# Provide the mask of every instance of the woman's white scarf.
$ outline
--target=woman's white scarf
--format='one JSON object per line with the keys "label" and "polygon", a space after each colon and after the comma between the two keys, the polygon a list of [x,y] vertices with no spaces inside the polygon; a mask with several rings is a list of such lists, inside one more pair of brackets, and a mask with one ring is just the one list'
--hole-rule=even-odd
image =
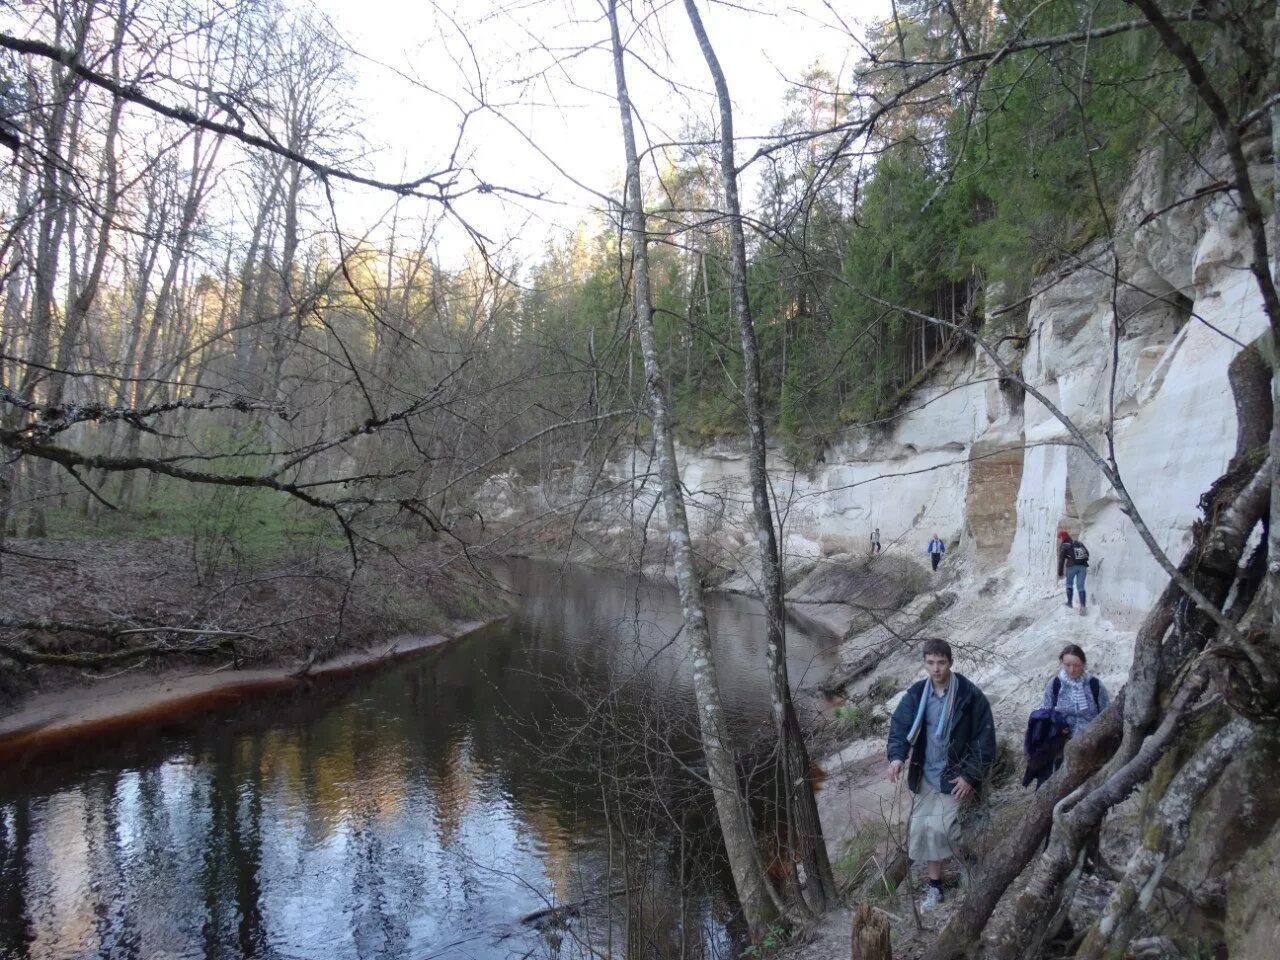
{"label": "woman's white scarf", "polygon": [[[1061,684],[1058,701],[1060,712],[1090,719],[1097,713],[1098,708],[1092,697],[1090,681],[1092,677],[1088,671],[1082,672],[1078,678],[1071,678],[1064,668],[1058,673]],[[1070,709],[1062,709],[1069,704]]]}

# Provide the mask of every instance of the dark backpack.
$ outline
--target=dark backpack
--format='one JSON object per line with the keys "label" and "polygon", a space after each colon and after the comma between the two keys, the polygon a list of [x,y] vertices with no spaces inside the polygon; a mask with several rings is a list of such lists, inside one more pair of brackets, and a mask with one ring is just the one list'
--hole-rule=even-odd
{"label": "dark backpack", "polygon": [[1070,736],[1070,728],[1064,716],[1053,709],[1037,709],[1030,714],[1024,738],[1024,753],[1026,768],[1023,779],[1024,788],[1034,781],[1038,787],[1051,776]]}
{"label": "dark backpack", "polygon": [[1074,563],[1079,564],[1089,562],[1089,552],[1086,546],[1081,542],[1077,540],[1072,542],[1070,550],[1070,555]]}
{"label": "dark backpack", "polygon": [[[1099,706],[1100,690],[1100,682],[1096,676],[1091,676],[1089,682],[1089,686],[1093,701],[1095,706]],[[1052,681],[1052,705],[1056,709],[1061,689],[1061,677],[1055,676]]]}

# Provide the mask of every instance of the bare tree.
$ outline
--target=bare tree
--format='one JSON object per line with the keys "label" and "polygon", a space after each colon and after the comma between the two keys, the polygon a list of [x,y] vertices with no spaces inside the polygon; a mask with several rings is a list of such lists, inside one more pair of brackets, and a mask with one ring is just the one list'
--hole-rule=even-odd
{"label": "bare tree", "polygon": [[640,337],[659,482],[686,631],[694,659],[693,679],[702,741],[711,787],[739,900],[753,937],[761,939],[779,910],[767,878],[763,873],[747,806],[739,782],[734,749],[724,713],[709,636],[701,580],[695,566],[671,428],[670,408],[653,328],[647,235],[632,107],[626,81],[625,52],[619,25],[617,0],[608,0],[606,11],[610,27],[615,81],[626,155],[624,198],[625,231],[630,247],[631,287],[635,322]]}
{"label": "bare tree", "polygon": [[[69,500],[86,516],[152,511],[160,494],[191,504],[190,524],[268,490],[329,518],[354,569],[409,528],[428,538],[453,537],[451,517],[493,464],[558,438],[574,449],[581,431],[620,418],[616,409],[580,416],[568,357],[539,373],[520,327],[520,300],[506,265],[481,250],[467,269],[443,271],[434,260],[434,223],[455,213],[444,203],[471,192],[450,173],[385,184],[348,167],[353,135],[341,50],[324,21],[288,18],[269,0],[215,5],[194,21],[144,0],[93,0],[24,10],[24,35],[0,35],[5,73],[3,125],[17,175],[0,188],[5,233],[0,249],[3,304],[0,368],[0,525],[7,534],[21,517],[40,535],[50,494],[64,523]],[[14,634],[5,655],[30,663],[77,665],[220,647],[217,622],[185,633],[124,614],[105,622],[13,614],[5,623]],[[333,186],[344,182],[374,187],[403,202],[435,204],[416,243],[351,240],[337,220]]]}
{"label": "bare tree", "polygon": [[810,763],[790,689],[786,655],[786,620],[783,575],[771,505],[771,493],[767,467],[767,442],[758,347],[747,285],[747,252],[741,207],[739,203],[732,108],[727,82],[694,1],[685,0],[686,11],[713,79],[720,113],[720,170],[730,242],[732,311],[740,333],[744,370],[742,388],[750,446],[749,472],[761,572],[760,586],[767,617],[766,652],[771,685],[771,705],[789,836],[804,873],[803,893],[812,911],[821,912],[836,896],[835,884],[810,780]]}

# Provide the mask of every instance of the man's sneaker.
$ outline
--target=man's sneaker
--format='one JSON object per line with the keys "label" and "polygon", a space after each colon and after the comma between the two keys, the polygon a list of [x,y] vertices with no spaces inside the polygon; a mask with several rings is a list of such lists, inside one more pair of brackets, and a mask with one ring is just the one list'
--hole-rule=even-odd
{"label": "man's sneaker", "polygon": [[926,885],[925,892],[920,904],[921,910],[929,910],[937,907],[943,902],[944,898],[942,887],[931,883]]}

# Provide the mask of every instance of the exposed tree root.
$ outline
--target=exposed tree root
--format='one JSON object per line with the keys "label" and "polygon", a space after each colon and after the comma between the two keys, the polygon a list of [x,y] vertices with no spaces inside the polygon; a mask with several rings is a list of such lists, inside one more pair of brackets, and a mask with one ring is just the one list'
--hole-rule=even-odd
{"label": "exposed tree root", "polygon": [[1041,848],[1051,824],[1056,804],[1089,780],[1114,752],[1120,740],[1126,690],[1121,690],[1111,705],[1068,747],[1065,764],[1041,789],[1024,797],[995,824],[989,836],[988,850],[980,858],[962,903],[925,956],[926,960],[946,960],[971,956],[974,945],[1004,892]]}
{"label": "exposed tree root", "polygon": [[1102,915],[1088,933],[1076,956],[1086,960],[1099,960],[1109,948],[1126,946],[1135,934],[1138,923],[1146,912],[1170,862],[1180,854],[1186,844],[1192,811],[1199,801],[1217,781],[1234,755],[1246,745],[1255,733],[1254,725],[1243,717],[1236,717],[1219,730],[1178,772],[1169,785],[1155,813],[1146,824],[1140,843],[1131,857],[1124,876],[1114,891]]}
{"label": "exposed tree root", "polygon": [[986,949],[976,954],[994,960],[1022,960],[1031,956],[1062,901],[1064,887],[1090,834],[1098,829],[1107,813],[1148,779],[1153,769],[1194,714],[1194,706],[1207,685],[1207,669],[1192,673],[1179,690],[1156,731],[1145,740],[1135,756],[1114,772],[1104,776],[1100,785],[1090,791],[1068,812],[1056,811],[1051,842],[1034,866],[1026,885],[1012,900],[1012,909],[985,935]]}

